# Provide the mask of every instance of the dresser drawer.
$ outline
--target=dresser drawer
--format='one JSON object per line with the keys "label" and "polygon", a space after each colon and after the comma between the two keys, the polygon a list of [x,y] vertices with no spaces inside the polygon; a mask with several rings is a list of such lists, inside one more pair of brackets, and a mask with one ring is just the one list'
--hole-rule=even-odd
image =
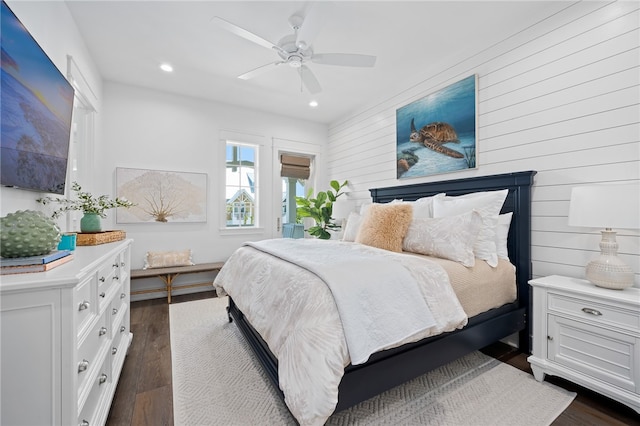
{"label": "dresser drawer", "polygon": [[86,388],[88,386],[87,382],[89,378],[95,376],[95,372],[98,362],[102,359],[111,338],[110,330],[111,324],[106,311],[95,323],[90,331],[83,340],[79,341],[77,356],[78,392],[78,397],[82,400],[86,395],[88,391]]}
{"label": "dresser drawer", "polygon": [[121,279],[123,280],[127,278],[130,267],[129,262],[130,264],[130,250],[127,246],[127,249],[123,250],[119,257],[119,266],[121,273]]}
{"label": "dresser drawer", "polygon": [[117,371],[117,365],[116,361],[123,357],[126,353],[128,343],[127,339],[122,338],[129,333],[129,329],[127,321],[128,317],[125,315],[118,315],[119,319],[113,330],[113,337],[110,349],[110,354],[112,361],[112,371]]}
{"label": "dresser drawer", "polygon": [[126,312],[127,306],[119,296],[123,293],[118,293],[113,299],[107,313],[110,318],[111,324],[114,331],[114,336],[117,331],[117,324],[121,323],[123,317]]}
{"label": "dresser drawer", "polygon": [[640,312],[626,309],[618,306],[614,306],[586,298],[576,298],[562,294],[548,293],[548,306],[549,312],[555,312],[568,314],[577,318],[585,319],[596,325],[611,325],[637,332],[640,331]]}
{"label": "dresser drawer", "polygon": [[97,275],[98,285],[98,296],[99,310],[102,311],[105,307],[106,302],[110,301],[115,288],[120,285],[120,277],[119,256],[118,256],[111,259],[100,268]]}
{"label": "dresser drawer", "polygon": [[92,277],[84,281],[74,289],[74,295],[73,297],[77,328],[77,335],[79,337],[85,333],[87,328],[95,317],[97,313],[97,307],[94,299],[95,295],[95,277]]}
{"label": "dresser drawer", "polygon": [[549,315],[548,322],[548,352],[547,357],[551,361],[570,368],[576,371],[628,390],[635,391],[635,381],[639,372],[635,370],[638,364],[637,352],[638,339],[625,333],[616,333],[607,328],[603,328],[566,318],[553,315]]}
{"label": "dresser drawer", "polygon": [[84,404],[80,409],[78,417],[78,425],[99,425],[98,414],[98,408],[102,399],[106,398],[108,395],[108,391],[111,381],[111,368],[110,357],[106,357],[98,372],[98,374],[94,381],[90,383],[89,395]]}

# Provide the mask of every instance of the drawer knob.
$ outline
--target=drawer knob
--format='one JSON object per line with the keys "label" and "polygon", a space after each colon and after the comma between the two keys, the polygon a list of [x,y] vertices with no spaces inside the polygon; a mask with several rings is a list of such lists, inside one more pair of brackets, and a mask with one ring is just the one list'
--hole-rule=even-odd
{"label": "drawer knob", "polygon": [[111,352],[113,356],[114,355],[117,353],[117,348],[115,347],[113,347]]}
{"label": "drawer knob", "polygon": [[99,377],[99,385],[100,385],[106,382],[108,377],[107,375],[103,373]]}
{"label": "drawer knob", "polygon": [[602,316],[602,314],[600,311],[590,308],[585,308],[587,307],[583,308],[582,307],[582,311],[588,314],[590,314],[596,316]]}
{"label": "drawer knob", "polygon": [[121,293],[120,298],[123,299],[127,296],[126,295],[125,293]]}
{"label": "drawer knob", "polygon": [[125,326],[121,326],[120,329],[120,331],[121,333],[126,331],[126,327]]}
{"label": "drawer knob", "polygon": [[547,336],[547,338],[549,341],[553,341],[553,337],[551,336]]}
{"label": "drawer knob", "polygon": [[90,423],[86,420],[83,419],[81,423],[80,422],[80,426],[90,426]]}
{"label": "drawer knob", "polygon": [[105,298],[106,294],[105,292],[102,292],[98,295],[102,298]]}
{"label": "drawer knob", "polygon": [[113,308],[112,311],[112,315],[116,315],[118,313],[118,309],[117,308]]}
{"label": "drawer knob", "polygon": [[79,304],[79,306],[78,310],[81,311],[89,308],[90,306],[90,302],[85,300],[83,302]]}
{"label": "drawer knob", "polygon": [[119,280],[119,276],[115,276],[111,279],[118,281]]}
{"label": "drawer knob", "polygon": [[99,280],[101,282],[105,282],[106,278],[105,280],[105,277],[100,277]]}
{"label": "drawer knob", "polygon": [[125,266],[125,262],[121,262],[120,266],[121,265],[123,268]]}
{"label": "drawer knob", "polygon": [[119,265],[117,262],[113,264],[112,267],[117,268],[119,267]]}
{"label": "drawer knob", "polygon": [[89,365],[89,361],[85,359],[83,359],[83,361],[79,363],[78,364],[78,374],[87,370]]}
{"label": "drawer knob", "polygon": [[105,335],[107,332],[107,328],[105,327],[101,327],[98,334],[99,334],[99,336]]}

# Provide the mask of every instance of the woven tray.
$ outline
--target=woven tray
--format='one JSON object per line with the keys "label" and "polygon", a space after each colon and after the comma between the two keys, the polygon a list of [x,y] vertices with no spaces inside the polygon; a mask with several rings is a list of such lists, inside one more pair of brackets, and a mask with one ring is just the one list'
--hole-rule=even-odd
{"label": "woven tray", "polygon": [[77,237],[76,244],[79,246],[83,246],[96,245],[114,242],[119,241],[125,239],[126,235],[125,231],[119,230],[114,230],[112,231],[106,231],[95,233],[77,233]]}

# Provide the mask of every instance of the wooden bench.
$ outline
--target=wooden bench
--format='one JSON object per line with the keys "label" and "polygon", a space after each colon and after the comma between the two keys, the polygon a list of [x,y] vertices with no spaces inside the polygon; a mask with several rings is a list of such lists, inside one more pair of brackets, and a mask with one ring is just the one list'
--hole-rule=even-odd
{"label": "wooden bench", "polygon": [[178,276],[182,274],[199,273],[204,272],[219,271],[225,262],[214,262],[212,263],[205,263],[186,266],[181,266],[158,268],[141,269],[131,270],[131,280],[136,279],[156,277],[162,279],[165,284],[166,289],[147,289],[135,291],[131,291],[132,295],[157,292],[166,290],[167,294],[167,300],[170,305],[171,301],[171,293],[173,289],[192,288],[206,286],[212,286],[212,282],[205,283],[189,284],[177,286],[173,286],[173,280]]}

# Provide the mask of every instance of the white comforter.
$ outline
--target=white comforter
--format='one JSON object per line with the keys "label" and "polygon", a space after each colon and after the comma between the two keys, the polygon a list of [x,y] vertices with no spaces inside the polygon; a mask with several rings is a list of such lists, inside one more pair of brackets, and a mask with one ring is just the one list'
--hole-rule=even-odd
{"label": "white comforter", "polygon": [[[384,253],[360,253],[352,249],[353,245],[337,244],[319,244],[317,240],[300,240],[284,238],[267,240],[245,244],[304,268],[321,278],[329,288],[333,296],[340,317],[351,362],[354,365],[365,363],[372,354],[392,345],[397,344],[436,325],[427,303],[420,293],[419,285],[409,271],[399,263],[385,261]],[[393,288],[393,298],[388,297],[390,288]],[[396,314],[403,311],[403,315]]]}
{"label": "white comforter", "polygon": [[[285,401],[291,412],[301,425],[322,425],[334,410],[338,396],[338,387],[346,366],[351,362],[340,316],[330,289],[323,280],[309,270],[246,245],[237,250],[227,261],[214,282],[219,295],[229,294],[249,321],[260,334],[278,359],[280,387],[285,395]],[[301,239],[296,244],[329,247],[344,253],[353,252],[360,256],[367,253],[378,255],[391,262],[396,261],[403,265],[420,285],[419,290],[433,316],[435,325],[400,342],[392,343],[391,347],[466,326],[467,318],[452,289],[445,271],[439,265],[426,259],[394,253],[354,243]],[[394,300],[394,288],[388,287],[387,300]],[[394,314],[388,321],[392,324],[403,311]]]}

